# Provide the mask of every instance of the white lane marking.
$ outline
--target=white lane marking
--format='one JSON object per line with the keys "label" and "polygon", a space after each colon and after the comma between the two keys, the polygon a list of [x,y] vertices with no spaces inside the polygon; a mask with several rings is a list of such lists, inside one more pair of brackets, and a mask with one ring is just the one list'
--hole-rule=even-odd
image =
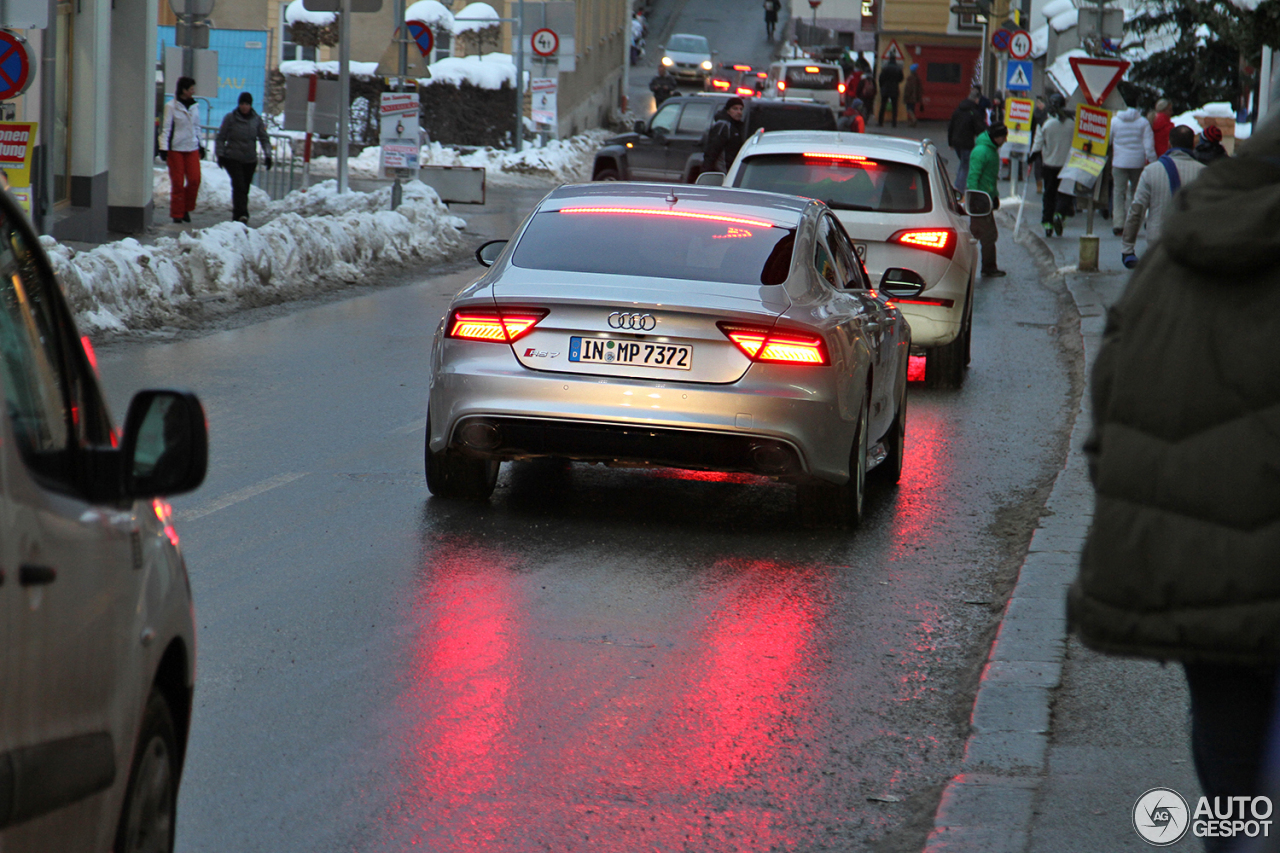
{"label": "white lane marking", "polygon": [[181,521],[189,521],[209,515],[228,507],[299,479],[307,475],[302,472],[292,472],[276,476],[226,495],[200,508],[182,512],[178,514]]}
{"label": "white lane marking", "polygon": [[416,431],[422,431],[425,426],[425,416],[423,416],[403,426],[390,430],[391,434],[398,435],[406,435],[411,434]]}

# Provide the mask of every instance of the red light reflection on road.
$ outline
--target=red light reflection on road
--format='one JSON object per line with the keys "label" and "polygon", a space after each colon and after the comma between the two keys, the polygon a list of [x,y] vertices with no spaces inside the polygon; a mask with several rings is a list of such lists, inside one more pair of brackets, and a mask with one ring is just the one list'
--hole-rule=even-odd
{"label": "red light reflection on road", "polygon": [[472,543],[449,543],[431,553],[414,609],[425,616],[416,635],[411,686],[402,704],[410,724],[405,791],[390,817],[412,836],[405,841],[437,851],[523,851],[528,849],[601,850],[795,848],[812,840],[811,793],[823,784],[796,770],[819,762],[809,747],[822,739],[808,735],[822,699],[815,695],[825,656],[814,649],[815,624],[826,614],[826,575],[766,560],[725,562],[701,601],[681,602],[685,642],[677,644],[557,636],[557,614],[544,612],[523,592],[527,578],[510,555]]}
{"label": "red light reflection on road", "polygon": [[649,476],[661,479],[674,479],[705,482],[715,482],[739,484],[761,484],[770,482],[768,478],[753,474],[665,468],[646,469]]}
{"label": "red light reflection on road", "polygon": [[908,364],[908,382],[923,382],[926,374],[926,356],[910,356]]}

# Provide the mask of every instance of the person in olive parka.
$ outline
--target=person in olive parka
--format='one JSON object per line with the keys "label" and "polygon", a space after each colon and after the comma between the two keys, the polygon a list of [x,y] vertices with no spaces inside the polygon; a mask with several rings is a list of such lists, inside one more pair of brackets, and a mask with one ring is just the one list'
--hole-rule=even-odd
{"label": "person in olive parka", "polygon": [[[1146,253],[1120,299],[1110,309],[1092,377],[1093,431],[1085,447],[1097,501],[1077,577],[1068,596],[1069,624],[1087,646],[1106,653],[1177,662],[1183,666],[1190,693],[1192,751],[1203,792],[1210,799],[1264,794],[1261,774],[1280,658],[1280,345],[1280,121],[1272,120],[1235,157],[1216,161],[1175,195],[1158,241]],[[1221,850],[1233,840],[1205,838],[1207,850]]]}

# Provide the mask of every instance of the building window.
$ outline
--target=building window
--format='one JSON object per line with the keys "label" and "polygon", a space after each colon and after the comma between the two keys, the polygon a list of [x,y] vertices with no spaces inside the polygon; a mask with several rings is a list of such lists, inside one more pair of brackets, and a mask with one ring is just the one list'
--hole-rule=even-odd
{"label": "building window", "polygon": [[956,19],[956,29],[960,31],[983,31],[985,23],[982,16],[978,12],[976,7],[973,7],[972,11],[965,11],[957,12]]}
{"label": "building window", "polygon": [[317,51],[315,47],[308,47],[295,44],[291,40],[291,29],[285,19],[288,3],[282,3],[279,8],[280,18],[280,38],[281,52],[280,61],[306,60],[313,61],[317,60]]}
{"label": "building window", "polygon": [[962,83],[961,65],[957,63],[946,63],[928,62],[926,68],[926,83],[957,84]]}

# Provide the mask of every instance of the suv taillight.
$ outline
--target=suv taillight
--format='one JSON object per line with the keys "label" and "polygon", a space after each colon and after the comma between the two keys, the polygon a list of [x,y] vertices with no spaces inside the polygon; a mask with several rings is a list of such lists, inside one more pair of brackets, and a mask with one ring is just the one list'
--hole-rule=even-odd
{"label": "suv taillight", "polygon": [[955,230],[950,228],[942,229],[907,229],[896,232],[889,238],[888,242],[937,253],[949,258],[954,256],[957,240]]}
{"label": "suv taillight", "polygon": [[510,308],[489,309],[485,308],[458,308],[451,313],[447,326],[447,337],[466,340],[506,343],[513,343],[529,333],[550,312],[546,309]]}
{"label": "suv taillight", "polygon": [[717,327],[753,362],[819,365],[828,365],[829,361],[824,340],[819,336],[811,333],[720,322]]}

